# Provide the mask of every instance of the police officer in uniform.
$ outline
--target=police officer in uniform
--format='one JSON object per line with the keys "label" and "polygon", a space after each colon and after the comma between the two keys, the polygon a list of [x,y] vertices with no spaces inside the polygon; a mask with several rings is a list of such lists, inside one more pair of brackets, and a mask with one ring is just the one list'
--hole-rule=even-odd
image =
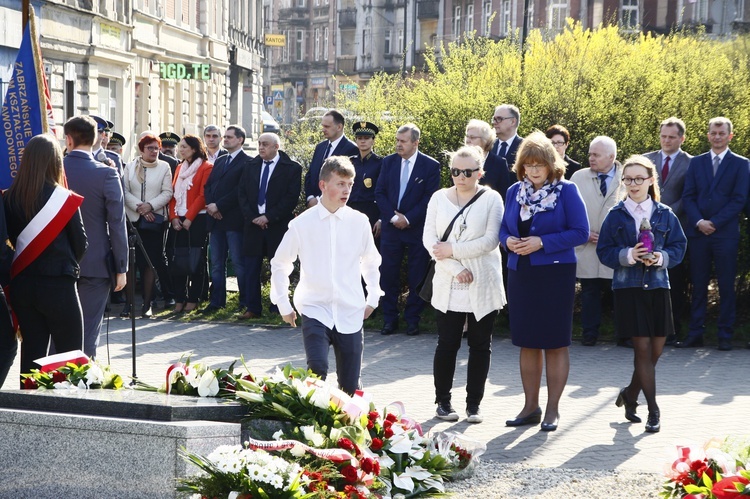
{"label": "police officer in uniform", "polygon": [[125,144],[126,144],[126,140],[124,136],[117,132],[113,132],[106,147],[107,150],[112,151],[122,156],[123,149]]}
{"label": "police officer in uniform", "polygon": [[383,158],[372,151],[375,137],[379,131],[377,126],[369,122],[357,122],[352,126],[355,137],[355,142],[360,153],[349,157],[355,168],[356,173],[353,185],[347,205],[354,209],[363,213],[368,216],[376,242],[379,242],[380,228],[380,214],[375,201],[375,189],[380,172]]}
{"label": "police officer in uniform", "polygon": [[157,159],[167,162],[170,166],[173,178],[179,161],[176,157],[176,148],[181,140],[180,136],[172,132],[164,132],[159,135],[162,145],[161,150]]}

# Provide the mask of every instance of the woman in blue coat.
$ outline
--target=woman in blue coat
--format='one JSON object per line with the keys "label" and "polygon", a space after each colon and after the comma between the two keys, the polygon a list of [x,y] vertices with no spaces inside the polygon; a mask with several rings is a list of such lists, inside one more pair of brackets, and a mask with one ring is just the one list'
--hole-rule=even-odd
{"label": "woman in blue coat", "polygon": [[[572,337],[572,319],[576,277],[576,259],[574,248],[588,240],[589,228],[585,205],[576,185],[564,179],[565,163],[556,151],[550,140],[542,132],[534,132],[522,141],[513,169],[519,181],[510,187],[505,198],[505,211],[500,230],[500,242],[508,252],[508,304],[513,345],[520,346],[520,369],[526,404],[515,419],[506,421],[506,426],[519,426],[536,424],[542,421],[541,430],[556,431],[559,418],[559,401],[566,384],[569,371],[569,348]],[[546,361],[548,396],[543,422],[539,398],[542,373]]]}
{"label": "woman in blue coat", "polygon": [[[622,180],[626,190],[625,198],[612,208],[603,222],[596,253],[603,264],[614,269],[612,284],[615,296],[615,316],[618,334],[623,338],[631,338],[634,346],[634,370],[630,384],[621,390],[616,402],[617,407],[625,406],[625,417],[632,422],[642,422],[636,414],[638,394],[642,390],[648,404],[648,419],[645,428],[646,432],[658,432],[660,428],[660,412],[655,399],[655,367],[664,347],[666,337],[674,332],[670,294],[670,287],[667,269],[679,264],[685,255],[687,241],[677,217],[668,206],[659,203],[659,188],[655,176],[656,167],[645,156],[632,156],[624,163]],[[653,235],[652,249],[639,240],[639,231],[646,220]]]}

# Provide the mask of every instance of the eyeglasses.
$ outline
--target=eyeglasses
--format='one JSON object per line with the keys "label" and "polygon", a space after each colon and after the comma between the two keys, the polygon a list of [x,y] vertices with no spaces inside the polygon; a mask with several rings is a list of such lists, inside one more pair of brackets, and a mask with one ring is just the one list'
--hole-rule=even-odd
{"label": "eyeglasses", "polygon": [[528,170],[538,172],[542,170],[547,168],[547,166],[542,164],[524,164],[523,166],[524,170]]}
{"label": "eyeglasses", "polygon": [[159,151],[160,148],[157,146],[147,146],[143,148],[145,149],[143,150],[154,151]]}
{"label": "eyeglasses", "polygon": [[463,170],[455,168],[452,168],[450,171],[452,176],[454,177],[458,177],[462,174],[463,174],[465,178],[471,178],[473,173],[480,170],[480,168],[472,169],[465,169]]}
{"label": "eyeglasses", "polygon": [[493,123],[500,123],[504,121],[505,120],[511,119],[515,119],[514,117],[510,117],[494,116],[492,119]]}
{"label": "eyeglasses", "polygon": [[562,141],[552,141],[553,146],[561,146],[566,144],[568,142]]}
{"label": "eyeglasses", "polygon": [[624,184],[629,186],[633,184],[638,185],[642,185],[649,178],[638,177],[632,178],[628,177],[624,177],[623,176],[622,181]]}

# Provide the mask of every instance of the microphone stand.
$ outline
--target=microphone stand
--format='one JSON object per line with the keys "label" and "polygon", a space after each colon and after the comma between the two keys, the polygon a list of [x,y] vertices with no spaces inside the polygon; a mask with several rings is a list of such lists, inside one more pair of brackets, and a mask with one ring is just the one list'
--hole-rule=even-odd
{"label": "microphone stand", "polygon": [[[126,292],[127,299],[130,305],[131,335],[132,361],[132,378],[131,385],[137,384],[136,363],[136,328],[135,305],[136,257],[135,251],[137,246],[141,250],[147,264],[154,273],[154,279],[156,279],[156,271],[143,245],[142,240],[138,232],[130,220],[126,216],[126,221],[128,230],[129,262],[127,275]],[[150,303],[146,304],[144,302],[144,306],[150,306]]]}

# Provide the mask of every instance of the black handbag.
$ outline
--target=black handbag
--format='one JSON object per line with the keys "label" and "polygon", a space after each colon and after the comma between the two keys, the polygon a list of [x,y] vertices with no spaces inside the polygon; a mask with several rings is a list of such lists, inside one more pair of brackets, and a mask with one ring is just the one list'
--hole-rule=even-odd
{"label": "black handbag", "polygon": [[[420,298],[427,302],[431,302],[433,291],[433,280],[435,272],[435,265],[436,261],[434,259],[430,259],[425,276],[416,288],[416,290]],[[485,192],[486,188],[483,188],[478,191],[472,199],[467,202],[455,216],[446,229],[440,241],[441,242],[447,241],[456,220],[464,211],[468,207],[480,197]]]}
{"label": "black handbag", "polygon": [[201,263],[201,259],[203,248],[191,246],[189,232],[188,235],[188,247],[176,247],[176,233],[173,239],[173,246],[169,264],[169,270],[171,274],[180,276],[189,275],[197,273]]}

